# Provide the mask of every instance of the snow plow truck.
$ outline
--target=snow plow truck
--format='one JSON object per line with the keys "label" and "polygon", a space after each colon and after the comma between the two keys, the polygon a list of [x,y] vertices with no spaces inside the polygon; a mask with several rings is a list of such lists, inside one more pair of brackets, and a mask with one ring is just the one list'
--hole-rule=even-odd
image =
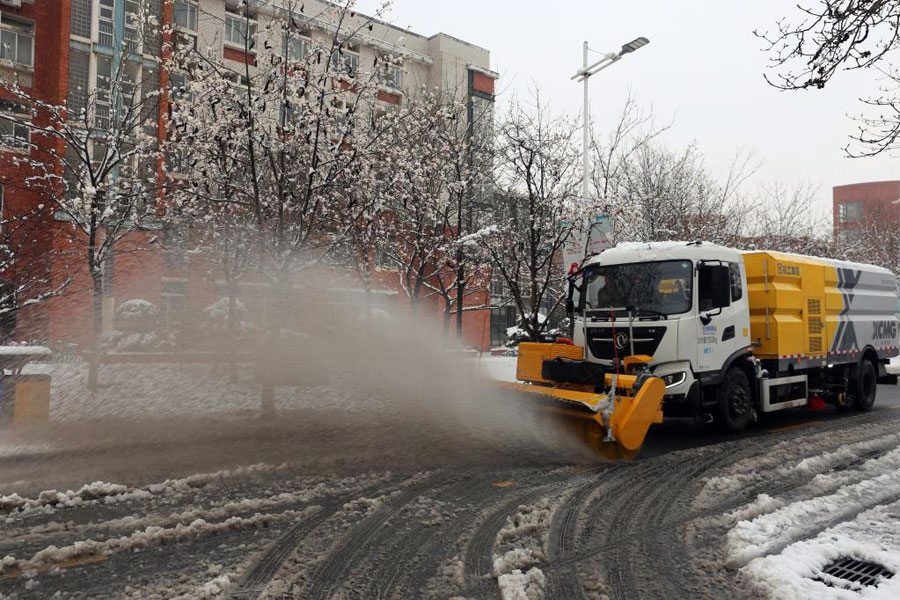
{"label": "snow plow truck", "polygon": [[568,308],[573,325],[571,338],[552,343],[522,343],[519,348],[516,383],[506,385],[535,398],[601,454],[629,457],[638,451],[650,426],[666,417],[691,417],[714,422],[723,430],[737,432],[765,413],[806,405],[817,411],[828,403],[843,409],[869,410],[875,401],[877,383],[898,383],[886,370],[887,361],[899,353],[897,277],[888,270],[875,266],[769,251],[742,251],[702,242],[673,243],[623,244],[587,259],[570,278]]}

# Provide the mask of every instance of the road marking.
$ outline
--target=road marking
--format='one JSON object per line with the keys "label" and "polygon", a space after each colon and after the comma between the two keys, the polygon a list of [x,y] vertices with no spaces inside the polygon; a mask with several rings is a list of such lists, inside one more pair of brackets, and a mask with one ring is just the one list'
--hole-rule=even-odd
{"label": "road marking", "polygon": [[[95,554],[77,558],[69,559],[49,565],[36,568],[34,571],[41,573],[49,572],[56,568],[64,569],[71,568],[87,564],[99,562],[106,560],[108,556],[100,554]],[[1,576],[0,579],[13,579],[22,575],[22,571],[17,568]]]}
{"label": "road marking", "polygon": [[778,433],[782,432],[807,428],[816,427],[824,425],[824,421],[811,421],[808,422],[787,426],[771,428],[767,429],[767,433]]}
{"label": "road marking", "polygon": [[516,482],[512,481],[503,481],[499,482],[494,482],[492,485],[499,488],[507,488],[516,485]]}

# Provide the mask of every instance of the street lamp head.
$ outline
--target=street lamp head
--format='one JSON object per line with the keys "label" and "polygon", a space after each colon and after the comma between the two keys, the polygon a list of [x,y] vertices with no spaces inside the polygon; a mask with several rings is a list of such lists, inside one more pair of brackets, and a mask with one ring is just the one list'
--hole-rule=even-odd
{"label": "street lamp head", "polygon": [[650,40],[645,37],[639,37],[634,40],[628,43],[623,45],[620,54],[623,55],[633,52],[638,49],[648,44]]}

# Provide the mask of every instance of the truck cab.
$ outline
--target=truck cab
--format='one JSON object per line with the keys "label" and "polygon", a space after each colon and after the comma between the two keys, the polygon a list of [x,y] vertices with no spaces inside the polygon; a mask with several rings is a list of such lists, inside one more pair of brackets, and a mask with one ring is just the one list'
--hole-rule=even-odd
{"label": "truck cab", "polygon": [[[574,316],[573,338],[576,345],[584,347],[586,359],[612,368],[627,355],[644,355],[650,357],[648,364],[651,373],[663,379],[666,387],[663,409],[666,416],[692,417],[717,411],[717,396],[710,391],[723,382],[723,374],[734,361],[746,360],[751,350],[746,272],[741,253],[733,249],[702,243],[651,243],[621,245],[586,261],[572,285]],[[748,378],[753,376],[753,366],[746,362]]]}

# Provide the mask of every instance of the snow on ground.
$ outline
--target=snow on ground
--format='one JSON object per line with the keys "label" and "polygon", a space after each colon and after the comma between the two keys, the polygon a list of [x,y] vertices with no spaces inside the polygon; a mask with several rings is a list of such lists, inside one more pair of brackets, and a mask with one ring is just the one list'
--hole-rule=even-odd
{"label": "snow on ground", "polygon": [[815,455],[797,462],[790,462],[790,456],[795,455],[798,449],[796,442],[791,440],[778,443],[763,457],[756,456],[739,462],[732,466],[726,474],[708,478],[703,489],[695,501],[695,507],[704,508],[712,506],[748,487],[758,484],[770,479],[819,474],[825,473],[837,466],[855,460],[861,460],[870,454],[895,448],[900,442],[900,434],[889,431],[881,436],[877,430],[872,432],[878,437],[872,439],[843,446],[836,450],[815,454],[817,445],[831,445],[836,437],[854,434],[850,432],[841,432],[807,439],[804,452]]}
{"label": "snow on ground", "polygon": [[479,359],[479,372],[484,376],[490,379],[501,381],[508,381],[512,382],[516,381],[516,356],[498,356],[482,355]]}
{"label": "snow on ground", "polygon": [[900,501],[862,512],[853,519],[828,529],[811,539],[796,542],[777,554],[757,558],[741,569],[740,573],[762,596],[784,600],[816,599],[829,600],[892,600],[900,597],[900,576],[887,579],[872,587],[854,586],[843,580],[820,574],[821,570],[837,559],[848,556],[882,565],[900,574]]}
{"label": "snow on ground", "polygon": [[837,489],[834,493],[800,500],[749,520],[740,521],[728,534],[728,562],[733,566],[741,566],[753,559],[779,550],[793,541],[818,530],[824,525],[851,517],[862,509],[890,500],[900,495],[900,471],[896,466],[896,454],[900,454],[900,450],[871,461],[870,472],[882,474]]}
{"label": "snow on ground", "polygon": [[[776,495],[759,494],[754,501],[725,513],[714,520],[727,528],[723,548],[728,567],[738,570],[740,578],[759,597],[781,600],[822,599],[883,599],[900,598],[900,435],[874,430],[870,439],[816,454],[817,439],[805,438],[803,452],[808,458],[791,461],[788,447],[775,448],[771,455],[756,459],[756,471],[751,463],[736,463],[728,473],[708,479],[697,506],[706,506],[738,493],[745,486],[754,485],[768,477],[795,482]],[[823,574],[822,569],[839,559],[847,557],[883,565],[899,575],[867,587]]]}
{"label": "snow on ground", "polygon": [[[251,365],[239,365],[237,382],[228,382],[227,365],[195,364],[124,364],[102,365],[100,369],[100,389],[94,394],[86,389],[87,365],[73,363],[29,364],[23,372],[51,374],[51,394],[50,417],[51,421],[125,417],[138,415],[155,417],[206,413],[257,410],[260,406],[261,389]],[[325,408],[340,400],[343,409],[352,409],[361,402],[349,394],[330,389],[325,394],[322,386],[303,388],[280,386],[276,388],[276,408]],[[365,406],[371,408],[372,399],[367,397]]]}

